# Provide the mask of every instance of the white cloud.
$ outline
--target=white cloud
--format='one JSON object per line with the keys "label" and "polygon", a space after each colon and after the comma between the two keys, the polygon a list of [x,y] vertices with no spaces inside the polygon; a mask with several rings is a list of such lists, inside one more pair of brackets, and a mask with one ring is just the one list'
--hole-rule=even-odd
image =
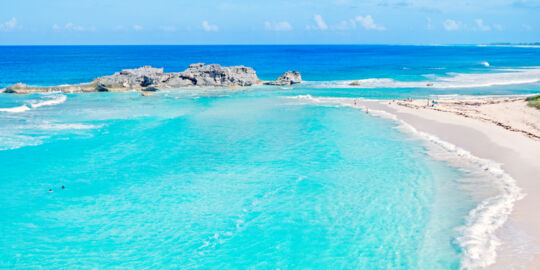
{"label": "white cloud", "polygon": [[363,16],[359,16],[355,17],[355,19],[364,29],[368,30],[372,30],[383,31],[387,29],[383,26],[375,24],[374,20],[373,19],[370,15],[368,15],[364,17]]}
{"label": "white cloud", "polygon": [[160,26],[159,29],[166,32],[172,32],[176,31],[176,28],[173,26]]}
{"label": "white cloud", "polygon": [[308,30],[335,30],[339,31],[352,30],[357,29],[358,26],[366,30],[372,30],[383,31],[387,29],[384,26],[375,24],[374,20],[370,15],[362,16],[357,16],[351,19],[343,20],[337,25],[328,26],[324,20],[321,15],[315,14],[314,19],[316,25],[307,25],[306,28]]}
{"label": "white cloud", "polygon": [[58,24],[55,24],[52,26],[53,30],[58,31],[68,31],[81,32],[86,31],[95,32],[96,30],[97,29],[93,26],[85,27],[78,25],[71,23],[73,22],[69,22],[63,26],[59,26]]}
{"label": "white cloud", "polygon": [[75,31],[84,31],[85,29],[84,27],[77,25],[74,24],[70,22],[68,23],[64,26],[65,31],[66,30]]}
{"label": "white cloud", "polygon": [[143,30],[143,27],[139,25],[136,24],[131,27],[136,31],[140,31]]}
{"label": "white cloud", "polygon": [[328,28],[328,27],[321,15],[317,14],[313,16],[315,17],[314,18],[316,25],[314,28],[314,29],[323,30],[327,30]]}
{"label": "white cloud", "polygon": [[485,25],[482,19],[476,19],[475,22],[479,30],[484,31],[490,31],[491,29],[491,27],[487,25]]}
{"label": "white cloud", "polygon": [[290,31],[293,29],[291,25],[286,21],[276,22],[272,22],[266,21],[265,24],[265,30],[270,31]]}
{"label": "white cloud", "polygon": [[444,20],[443,27],[448,31],[453,31],[458,30],[461,28],[462,24],[461,22],[449,19],[448,18],[445,22]]}
{"label": "white cloud", "polygon": [[208,21],[204,21],[202,22],[202,26],[204,30],[204,31],[211,32],[209,31],[217,32],[219,29],[217,25],[210,24]]}
{"label": "white cloud", "polygon": [[23,27],[19,25],[16,19],[14,17],[8,21],[4,22],[5,23],[0,24],[0,31],[6,32],[15,30],[16,29],[21,28]]}

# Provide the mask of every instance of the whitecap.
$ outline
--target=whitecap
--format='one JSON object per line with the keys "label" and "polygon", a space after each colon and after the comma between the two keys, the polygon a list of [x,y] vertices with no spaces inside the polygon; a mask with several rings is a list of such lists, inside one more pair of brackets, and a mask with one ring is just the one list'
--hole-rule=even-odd
{"label": "whitecap", "polygon": [[23,112],[30,110],[30,108],[29,107],[25,105],[23,105],[19,106],[10,108],[0,108],[0,112],[18,113]]}
{"label": "whitecap", "polygon": [[511,85],[536,83],[540,81],[540,68],[536,67],[532,68],[512,69],[497,69],[498,72],[482,73],[447,73],[446,76],[440,76],[429,74],[423,75],[428,80],[416,81],[401,81],[390,78],[370,78],[355,80],[331,81],[315,81],[307,82],[306,85],[316,88],[409,88],[466,88],[485,87]]}
{"label": "whitecap", "polygon": [[0,151],[9,150],[20,148],[26,146],[34,146],[43,143],[42,139],[44,138],[42,137],[36,137],[23,135],[11,134],[4,134],[0,135]]}
{"label": "whitecap", "polygon": [[34,126],[34,128],[45,130],[81,130],[94,129],[102,127],[104,125],[93,125],[89,124],[73,123],[45,123],[47,124],[42,124]]}
{"label": "whitecap", "polygon": [[44,106],[51,106],[60,104],[66,101],[67,100],[67,96],[63,95],[54,95],[52,99],[48,99],[35,101],[31,102],[30,105],[32,108],[36,108]]}

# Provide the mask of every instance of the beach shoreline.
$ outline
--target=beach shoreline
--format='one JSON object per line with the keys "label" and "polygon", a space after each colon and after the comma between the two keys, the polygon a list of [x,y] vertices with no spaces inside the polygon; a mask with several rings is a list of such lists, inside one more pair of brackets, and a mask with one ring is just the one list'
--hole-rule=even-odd
{"label": "beach shoreline", "polygon": [[441,146],[445,151],[452,152],[459,158],[485,171],[493,176],[493,185],[499,189],[500,194],[486,199],[470,212],[462,235],[458,241],[464,253],[462,263],[463,269],[538,269],[540,265],[540,216],[535,209],[540,203],[540,128],[534,123],[540,123],[540,110],[527,106],[525,97],[507,96],[489,96],[467,97],[439,100],[434,103],[432,99],[380,100],[368,100],[364,99],[316,97],[306,95],[294,97],[321,104],[334,104],[355,108],[377,117],[388,118],[399,123],[403,130],[419,137],[430,144]]}
{"label": "beach shoreline", "polygon": [[437,137],[460,148],[465,149],[475,156],[484,159],[493,161],[501,165],[502,169],[515,180],[525,196],[515,202],[514,206],[504,225],[496,230],[495,234],[502,243],[497,249],[497,257],[495,263],[487,266],[491,269],[538,269],[540,265],[540,215],[536,210],[540,202],[540,130],[534,123],[540,123],[540,111],[527,106],[523,98],[507,97],[479,97],[463,99],[450,99],[439,101],[435,104],[430,104],[428,100],[384,101],[373,102],[369,101],[362,101],[358,103],[372,110],[381,110],[392,114],[417,130]]}

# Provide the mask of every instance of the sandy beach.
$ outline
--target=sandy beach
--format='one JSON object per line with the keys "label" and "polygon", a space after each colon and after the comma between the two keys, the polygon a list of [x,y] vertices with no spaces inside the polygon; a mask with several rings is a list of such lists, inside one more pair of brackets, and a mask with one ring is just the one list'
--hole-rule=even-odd
{"label": "sandy beach", "polygon": [[391,113],[420,131],[436,136],[442,140],[467,150],[474,156],[499,163],[504,171],[515,180],[525,196],[521,199],[516,201],[513,210],[504,225],[495,232],[502,243],[497,250],[497,262],[488,267],[492,269],[540,269],[540,213],[538,209],[540,202],[540,110],[528,106],[522,97],[481,97],[477,98],[437,100],[437,104],[431,106],[426,99],[422,100],[403,100],[388,102],[362,102],[362,106],[375,110],[381,110]]}

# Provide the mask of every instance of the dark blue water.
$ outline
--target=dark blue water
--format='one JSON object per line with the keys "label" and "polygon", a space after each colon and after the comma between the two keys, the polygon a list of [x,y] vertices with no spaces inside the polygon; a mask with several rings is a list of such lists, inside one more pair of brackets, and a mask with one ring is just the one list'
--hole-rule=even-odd
{"label": "dark blue water", "polygon": [[[292,45],[290,46],[4,46],[0,47],[0,87],[22,82],[32,85],[52,85],[88,82],[97,77],[111,74],[125,68],[135,68],[146,65],[157,67],[164,67],[166,72],[183,71],[189,64],[199,62],[227,65],[244,65],[254,67],[261,79],[273,80],[286,70],[301,70],[304,80],[312,81],[354,80],[372,78],[390,78],[407,81],[421,80],[425,74],[443,75],[450,73],[492,72],[497,69],[523,67],[540,66],[540,49],[535,48],[457,46],[398,46],[364,45],[360,46],[348,45],[333,46],[325,45]],[[481,62],[488,62],[490,67],[483,66]]]}

